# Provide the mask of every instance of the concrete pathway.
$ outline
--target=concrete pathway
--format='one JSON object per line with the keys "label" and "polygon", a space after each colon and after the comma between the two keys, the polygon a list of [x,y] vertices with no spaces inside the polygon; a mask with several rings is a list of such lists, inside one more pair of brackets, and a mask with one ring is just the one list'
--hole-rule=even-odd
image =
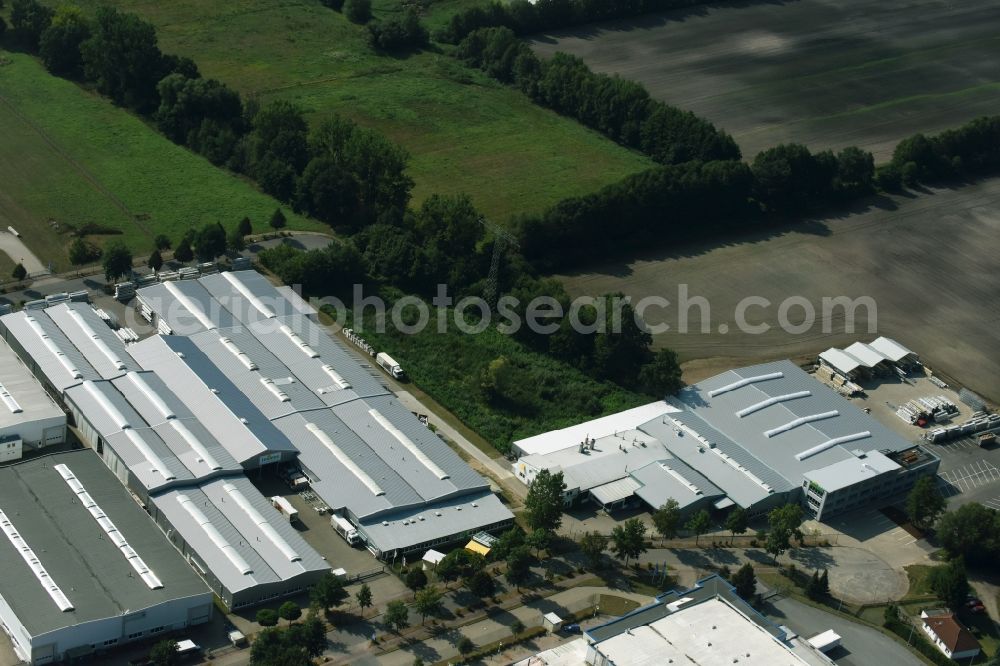
{"label": "concrete pathway", "polygon": [[0,231],[0,251],[8,255],[14,263],[22,263],[30,276],[49,273],[47,266],[41,262],[20,238],[12,234],[6,228]]}

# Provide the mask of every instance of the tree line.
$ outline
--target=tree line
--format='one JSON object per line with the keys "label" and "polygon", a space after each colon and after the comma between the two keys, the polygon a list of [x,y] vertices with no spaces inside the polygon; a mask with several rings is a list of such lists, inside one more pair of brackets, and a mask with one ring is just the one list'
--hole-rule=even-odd
{"label": "tree line", "polygon": [[763,226],[882,191],[894,191],[903,186],[988,175],[1000,168],[1000,116],[981,117],[935,136],[916,134],[898,143],[891,162],[876,168],[871,153],[855,147],[814,153],[800,144],[783,144],[761,152],[750,165],[735,161],[697,162],[661,166],[629,176],[594,193],[563,200],[540,214],[516,217],[512,223],[525,259],[541,270],[563,269],[599,258],[608,246],[619,250],[654,243],[690,241]]}
{"label": "tree line", "polygon": [[477,29],[489,27],[506,27],[520,35],[524,35],[594,22],[636,16],[648,13],[704,4],[704,0],[534,0],[512,0],[508,2],[494,1],[484,5],[477,5],[454,14],[446,26],[434,36],[440,41],[456,44]]}
{"label": "tree line", "polygon": [[465,36],[454,54],[469,65],[480,69],[499,81],[516,86],[535,102],[568,116],[626,146],[644,153],[659,163],[672,164],[695,160],[738,160],[741,156],[740,149],[731,137],[703,118],[652,99],[643,85],[620,77],[594,73],[580,58],[560,52],[548,60],[543,60],[508,27],[478,29]]}

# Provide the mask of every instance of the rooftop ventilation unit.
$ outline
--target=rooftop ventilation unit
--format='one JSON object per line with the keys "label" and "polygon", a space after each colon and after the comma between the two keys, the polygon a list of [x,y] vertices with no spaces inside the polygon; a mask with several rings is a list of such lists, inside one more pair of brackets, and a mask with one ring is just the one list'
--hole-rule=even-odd
{"label": "rooftop ventilation unit", "polygon": [[306,423],[305,427],[333,454],[335,458],[368,488],[371,492],[377,496],[385,495],[385,491],[338,446],[333,441],[326,432],[313,423]]}
{"label": "rooftop ventilation unit", "polygon": [[74,610],[73,605],[59,587],[52,579],[34,552],[18,532],[4,512],[0,510],[0,526],[12,545],[18,552],[46,591],[62,612]]}
{"label": "rooftop ventilation unit", "polygon": [[835,410],[830,411],[801,417],[800,417],[782,425],[768,430],[763,433],[765,437],[770,438],[774,436],[788,431],[805,424],[826,419],[835,417],[839,415],[839,411]]}
{"label": "rooftop ventilation unit", "polygon": [[14,414],[23,412],[23,410],[19,404],[1,382],[0,385],[0,397],[8,409]]}
{"label": "rooftop ventilation unit", "polygon": [[376,422],[399,442],[422,464],[433,474],[441,480],[448,479],[450,475],[445,472],[430,459],[418,446],[376,409],[369,409],[369,413]]}
{"label": "rooftop ventilation unit", "polygon": [[301,557],[278,533],[274,528],[252,505],[249,501],[236,486],[226,483],[222,487],[227,493],[261,531],[265,536],[282,554],[290,562],[300,561]]}
{"label": "rooftop ventilation unit", "polygon": [[122,371],[126,369],[126,365],[122,359],[116,355],[104,341],[84,319],[80,313],[74,309],[68,309],[68,313],[70,317],[82,331],[86,337],[90,338],[92,342],[117,370]]}
{"label": "rooftop ventilation unit", "polygon": [[709,397],[714,397],[743,387],[758,382],[782,378],[783,372],[775,372],[762,375],[744,378],[708,392]]}
{"label": "rooftop ventilation unit", "polygon": [[163,585],[156,575],[152,572],[142,559],[130,546],[125,538],[110,519],[88,493],[83,485],[65,464],[58,464],[53,467],[62,477],[77,496],[82,505],[86,508],[108,537],[111,542],[116,546],[143,581],[151,589],[161,589]]}
{"label": "rooftop ventilation unit", "polygon": [[736,412],[736,414],[740,419],[767,407],[783,402],[809,396],[811,395],[811,391],[806,390],[779,396],[771,397]]}
{"label": "rooftop ventilation unit", "polygon": [[208,330],[213,330],[217,328],[216,324],[212,322],[206,313],[173,282],[163,282],[164,288],[186,309],[195,317],[202,326]]}
{"label": "rooftop ventilation unit", "polygon": [[275,318],[276,314],[272,309],[264,304],[259,297],[252,292],[233,272],[225,272],[221,274],[233,287],[250,302],[252,306],[268,319]]}
{"label": "rooftop ventilation unit", "polygon": [[174,419],[176,415],[167,405],[155,390],[147,383],[142,375],[133,371],[126,375],[132,383],[146,398],[160,414],[164,420],[169,420]]}
{"label": "rooftop ventilation unit", "polygon": [[248,370],[253,371],[257,370],[258,366],[251,360],[249,356],[245,353],[229,338],[224,336],[220,336],[220,343],[238,359]]}
{"label": "rooftop ventilation unit", "polygon": [[272,379],[261,377],[260,382],[281,402],[290,402],[290,397],[278,387]]}
{"label": "rooftop ventilation unit", "polygon": [[319,358],[320,354],[311,347],[294,331],[288,325],[283,325],[279,328],[288,338],[308,356],[311,358]]}
{"label": "rooftop ventilation unit", "polygon": [[45,347],[52,353],[74,379],[82,379],[82,374],[70,361],[62,351],[51,339],[38,322],[33,317],[27,316],[25,319],[29,326],[40,339]]}
{"label": "rooftop ventilation unit", "polygon": [[202,529],[208,537],[242,575],[250,575],[253,571],[250,566],[235,549],[221,534],[211,522],[192,501],[190,497],[184,494],[179,494],[176,499],[192,518]]}
{"label": "rooftop ventilation unit", "polygon": [[344,389],[351,388],[351,384],[344,379],[340,374],[336,372],[332,365],[325,364],[321,367],[340,389]]}
{"label": "rooftop ventilation unit", "polygon": [[797,460],[802,461],[838,445],[855,441],[872,436],[869,431],[863,431],[857,433],[830,439],[805,451],[799,453],[795,456]]}

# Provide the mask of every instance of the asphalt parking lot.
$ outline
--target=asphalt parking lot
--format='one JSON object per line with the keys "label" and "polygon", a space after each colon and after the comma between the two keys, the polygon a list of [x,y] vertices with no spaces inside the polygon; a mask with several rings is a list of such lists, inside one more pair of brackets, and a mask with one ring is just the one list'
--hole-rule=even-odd
{"label": "asphalt parking lot", "polygon": [[938,476],[940,489],[952,508],[971,502],[978,502],[996,509],[1000,510],[1000,447],[982,448],[973,437],[966,437],[938,444],[926,443],[926,448],[942,458]]}
{"label": "asphalt parking lot", "polygon": [[911,666],[920,661],[903,646],[876,630],[789,598],[774,597],[764,605],[763,614],[774,623],[786,626],[801,636],[812,637],[830,628],[842,637],[842,645],[829,655],[840,666],[868,666],[875,664],[882,666]]}

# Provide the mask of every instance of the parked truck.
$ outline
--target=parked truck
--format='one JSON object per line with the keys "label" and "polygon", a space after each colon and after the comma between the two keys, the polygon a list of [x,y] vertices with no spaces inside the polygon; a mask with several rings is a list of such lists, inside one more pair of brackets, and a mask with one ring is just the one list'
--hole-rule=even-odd
{"label": "parked truck", "polygon": [[376,361],[379,366],[397,380],[404,377],[404,372],[400,365],[385,352],[379,352],[376,356]]}
{"label": "parked truck", "polygon": [[291,504],[288,500],[280,496],[274,496],[270,498],[272,506],[281,514],[286,517],[289,523],[296,523],[299,519],[298,512]]}
{"label": "parked truck", "polygon": [[352,546],[360,542],[360,536],[351,522],[339,515],[333,514],[331,517],[331,526]]}

